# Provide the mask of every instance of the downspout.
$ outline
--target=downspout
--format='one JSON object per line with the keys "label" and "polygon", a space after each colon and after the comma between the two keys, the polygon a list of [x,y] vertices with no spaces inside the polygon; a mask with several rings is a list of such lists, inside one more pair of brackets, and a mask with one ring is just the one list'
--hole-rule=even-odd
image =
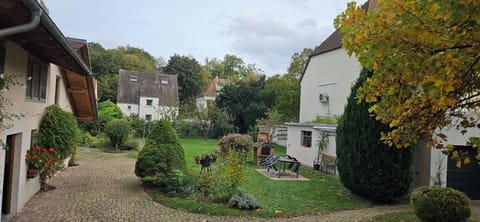
{"label": "downspout", "polygon": [[42,16],[42,11],[40,7],[36,4],[27,4],[28,9],[29,8],[32,15],[32,20],[28,23],[21,25],[16,26],[3,29],[0,30],[0,38],[20,33],[29,31],[35,28],[39,25],[41,14]]}

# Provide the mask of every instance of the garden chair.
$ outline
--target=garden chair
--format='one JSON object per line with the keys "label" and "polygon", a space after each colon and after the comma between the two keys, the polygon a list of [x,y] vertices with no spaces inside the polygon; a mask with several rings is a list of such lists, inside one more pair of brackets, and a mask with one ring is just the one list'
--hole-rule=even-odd
{"label": "garden chair", "polygon": [[275,165],[280,157],[281,156],[271,155],[267,156],[264,160],[260,161],[260,165],[265,166],[267,168],[267,172],[269,172],[269,169],[272,169],[278,172],[278,167],[277,169],[276,165]]}

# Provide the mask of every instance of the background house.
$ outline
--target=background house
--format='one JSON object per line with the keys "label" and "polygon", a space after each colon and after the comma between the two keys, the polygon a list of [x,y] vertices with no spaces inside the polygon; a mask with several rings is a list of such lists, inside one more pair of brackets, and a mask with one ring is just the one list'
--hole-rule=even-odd
{"label": "background house", "polygon": [[[314,124],[310,123],[318,116],[333,116],[342,114],[350,93],[351,87],[358,77],[361,70],[361,66],[355,57],[350,57],[342,47],[341,39],[343,35],[337,30],[316,48],[309,58],[300,83],[301,87],[300,110],[299,123],[285,123],[288,127],[287,150],[288,155],[294,156],[307,166],[313,166],[313,160],[318,156],[318,139],[321,132],[326,132],[329,136],[329,143],[324,150],[325,154],[336,155],[335,133],[337,125]],[[413,167],[414,176],[413,187],[428,185],[436,185],[453,187],[463,191],[473,199],[480,199],[480,181],[479,177],[480,167],[473,164],[457,169],[453,161],[448,161],[448,157],[444,155],[437,149],[431,148],[417,147]],[[442,130],[448,137],[446,144],[465,145],[468,137],[480,135],[480,129],[472,128],[467,134],[462,135],[453,127]],[[362,6],[367,10],[373,1],[369,1]]]}
{"label": "background house", "polygon": [[170,119],[169,118],[177,116],[179,108],[178,89],[177,76],[157,73],[147,73],[135,71],[124,70],[120,70],[118,84],[117,104],[124,114],[127,116],[134,114],[146,120],[158,120],[164,118]]}
{"label": "background house", "polygon": [[216,76],[215,78],[210,81],[206,89],[201,93],[199,97],[197,97],[196,101],[197,111],[201,111],[207,108],[209,103],[210,103],[214,102],[216,98],[225,85],[229,83],[229,81],[225,79],[221,79]]}
{"label": "background house", "polygon": [[40,188],[39,178],[27,179],[27,165],[25,159],[26,151],[35,144],[35,135],[45,110],[48,106],[56,104],[65,110],[73,113],[79,120],[96,121],[97,117],[95,85],[89,65],[87,44],[85,40],[73,39],[71,43],[60,31],[35,0],[16,1],[12,0],[0,1],[0,45],[0,72],[5,76],[13,77],[19,84],[2,94],[12,103],[4,107],[6,112],[22,115],[19,119],[13,118],[12,120],[4,119],[10,127],[0,132],[0,138],[9,148],[0,150],[0,167],[2,186],[1,194],[2,198],[2,215],[12,215],[21,210],[25,204]]}

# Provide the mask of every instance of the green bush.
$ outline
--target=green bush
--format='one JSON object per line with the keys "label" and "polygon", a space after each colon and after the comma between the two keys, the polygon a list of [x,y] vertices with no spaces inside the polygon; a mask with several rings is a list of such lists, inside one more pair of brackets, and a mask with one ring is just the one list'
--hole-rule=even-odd
{"label": "green bush", "polygon": [[470,199],[463,193],[457,190],[450,188],[437,187],[419,187],[412,192],[410,199],[410,203],[418,218],[425,222],[458,222],[465,221],[471,216],[471,208],[470,210],[471,203]]}
{"label": "green bush", "polygon": [[384,132],[389,130],[388,126],[375,120],[375,116],[368,112],[370,105],[363,101],[358,103],[356,96],[357,90],[370,75],[371,77],[371,72],[363,69],[358,80],[352,88],[344,113],[338,124],[337,129],[336,143],[337,165],[341,181],[345,186],[355,194],[380,202],[388,202],[407,193],[412,180],[411,167],[413,160],[413,148],[405,148],[399,149],[386,145],[380,140],[382,131]]}
{"label": "green bush", "polygon": [[59,107],[55,105],[47,107],[45,115],[42,120],[40,124],[39,130],[37,136],[37,140],[38,144],[42,147],[52,147],[56,149],[57,156],[61,159],[64,159],[68,156],[72,154],[77,135],[79,131],[76,120],[72,113],[64,111]]}
{"label": "green bush", "polygon": [[137,138],[143,138],[148,136],[150,127],[150,123],[138,117],[138,115],[132,115],[127,118],[127,119],[130,124],[131,129],[132,131],[132,135],[133,135]]}
{"label": "green bush", "polygon": [[108,122],[104,130],[106,135],[110,140],[112,146],[117,150],[118,150],[121,145],[127,140],[130,132],[130,127],[129,123],[125,120],[121,119],[115,119],[109,122]]}
{"label": "green bush", "polygon": [[246,159],[248,154],[249,150],[253,149],[253,141],[251,136],[242,134],[230,134],[221,138],[219,144],[221,148],[222,153],[226,154],[229,151],[235,151],[241,158]]}
{"label": "green bush", "polygon": [[179,142],[178,138],[169,122],[165,120],[161,120],[154,123],[150,134],[146,140],[144,147],[139,154],[135,167],[135,173],[138,177],[142,178],[146,176],[156,176],[158,179],[168,177],[173,170],[179,169],[181,170],[186,168],[186,166],[183,148]]}
{"label": "green bush", "polygon": [[133,140],[128,140],[124,143],[119,146],[120,150],[140,150],[140,145],[138,141],[131,139]]}
{"label": "green bush", "polygon": [[252,195],[248,195],[243,189],[240,189],[238,195],[236,195],[232,196],[228,202],[228,205],[230,208],[234,208],[242,210],[250,210],[260,208],[260,206],[256,200]]}

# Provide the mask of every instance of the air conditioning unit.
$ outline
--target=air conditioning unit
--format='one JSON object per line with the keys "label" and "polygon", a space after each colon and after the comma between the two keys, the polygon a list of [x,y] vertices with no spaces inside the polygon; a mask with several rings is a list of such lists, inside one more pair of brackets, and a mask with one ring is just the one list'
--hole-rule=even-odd
{"label": "air conditioning unit", "polygon": [[327,104],[329,102],[329,98],[328,94],[324,93],[320,93],[319,96],[319,101],[324,104]]}

